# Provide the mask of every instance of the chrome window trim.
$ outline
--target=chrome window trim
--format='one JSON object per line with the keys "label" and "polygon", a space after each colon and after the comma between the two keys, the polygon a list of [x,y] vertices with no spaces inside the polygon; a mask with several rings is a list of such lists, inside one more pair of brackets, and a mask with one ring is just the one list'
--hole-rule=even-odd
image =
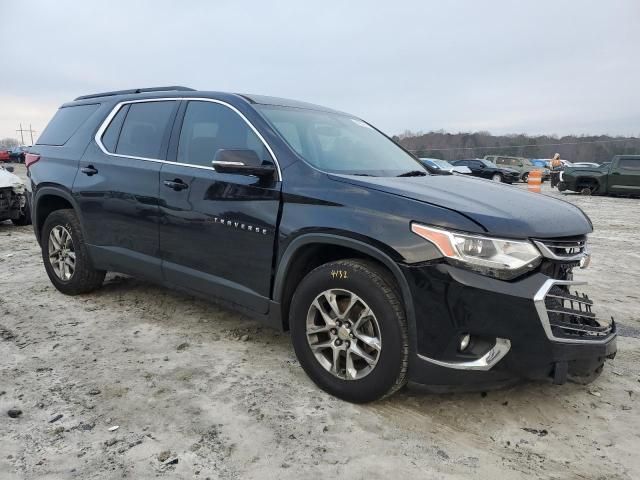
{"label": "chrome window trim", "polygon": [[583,344],[601,344],[608,343],[618,335],[614,332],[609,334],[601,338],[595,339],[591,337],[585,340],[579,339],[570,339],[557,337],[553,334],[545,303],[545,297],[554,285],[587,285],[585,281],[562,280],[548,279],[543,284],[534,296],[534,302],[539,318],[547,337],[551,341],[560,343]]}
{"label": "chrome window trim", "polygon": [[488,371],[504,357],[509,351],[511,347],[511,343],[510,340],[502,338],[496,338],[496,342],[494,346],[481,357],[475,360],[459,362],[450,362],[437,360],[418,354],[419,358],[433,364],[444,367],[459,370],[469,370]]}
{"label": "chrome window trim", "polygon": [[201,101],[219,104],[224,106],[235,112],[250,128],[257,136],[271,155],[275,164],[278,175],[278,181],[282,181],[282,175],[280,166],[276,156],[270,146],[264,138],[251,122],[239,110],[229,103],[215,99],[199,97],[163,97],[161,98],[156,98],[132,100],[123,101],[116,104],[112,110],[99,127],[94,137],[95,142],[103,153],[109,156],[147,161],[166,164],[176,165],[194,168],[216,171],[214,167],[203,166],[152,158],[124,155],[110,152],[106,149],[101,140],[104,133],[115,116],[124,105],[138,103],[166,101]]}

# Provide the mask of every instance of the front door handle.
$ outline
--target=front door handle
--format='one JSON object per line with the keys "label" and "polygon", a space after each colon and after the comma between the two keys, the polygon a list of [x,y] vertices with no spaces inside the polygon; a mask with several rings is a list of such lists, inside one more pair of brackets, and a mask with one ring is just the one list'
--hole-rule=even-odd
{"label": "front door handle", "polygon": [[174,190],[175,191],[180,191],[188,188],[188,185],[185,183],[180,179],[174,179],[173,181],[167,180],[163,182],[165,186]]}
{"label": "front door handle", "polygon": [[89,165],[89,166],[81,168],[81,172],[89,176],[91,176],[98,173],[98,170],[94,167],[91,165]]}

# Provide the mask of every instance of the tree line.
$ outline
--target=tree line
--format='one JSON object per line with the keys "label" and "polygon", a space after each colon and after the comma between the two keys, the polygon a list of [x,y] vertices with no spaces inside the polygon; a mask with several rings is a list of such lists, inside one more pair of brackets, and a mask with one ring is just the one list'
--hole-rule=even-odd
{"label": "tree line", "polygon": [[488,132],[460,133],[449,133],[442,131],[433,131],[427,133],[406,131],[402,134],[394,136],[393,140],[420,157],[437,158],[447,160],[474,158],[481,158],[487,155],[504,155],[531,158],[552,158],[555,153],[560,153],[561,158],[574,162],[594,162],[599,163],[611,160],[614,155],[623,154],[640,154],[640,138],[602,135],[595,136],[573,135],[560,137],[553,135],[529,136],[524,134],[504,135],[492,135]]}
{"label": "tree line", "polygon": [[0,149],[5,150],[9,150],[14,148],[20,145],[20,143],[17,139],[8,137],[0,139]]}

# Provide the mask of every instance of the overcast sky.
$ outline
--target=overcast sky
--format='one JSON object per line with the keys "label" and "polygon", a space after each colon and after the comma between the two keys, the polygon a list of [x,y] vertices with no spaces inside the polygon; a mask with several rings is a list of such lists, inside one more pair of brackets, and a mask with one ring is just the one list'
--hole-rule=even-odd
{"label": "overcast sky", "polygon": [[20,121],[40,132],[60,104],[82,94],[119,89],[178,84],[200,89],[275,95],[321,104],[361,116],[391,135],[409,130],[488,131],[495,133],[602,133],[640,136],[640,0],[584,1],[401,1],[239,1],[60,1],[0,0],[0,137],[15,136]]}

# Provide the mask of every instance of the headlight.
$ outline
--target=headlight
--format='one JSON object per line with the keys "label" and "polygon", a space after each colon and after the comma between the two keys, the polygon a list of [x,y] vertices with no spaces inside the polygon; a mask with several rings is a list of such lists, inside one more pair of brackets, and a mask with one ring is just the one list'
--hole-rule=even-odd
{"label": "headlight", "polygon": [[493,238],[476,235],[459,233],[414,223],[411,226],[412,231],[421,237],[433,243],[447,259],[449,263],[467,268],[488,276],[505,280],[509,280],[535,268],[540,264],[541,254],[531,242],[515,240]]}
{"label": "headlight", "polygon": [[25,190],[25,186],[21,184],[16,184],[14,185],[13,186],[13,192],[18,195],[20,195],[24,194]]}

